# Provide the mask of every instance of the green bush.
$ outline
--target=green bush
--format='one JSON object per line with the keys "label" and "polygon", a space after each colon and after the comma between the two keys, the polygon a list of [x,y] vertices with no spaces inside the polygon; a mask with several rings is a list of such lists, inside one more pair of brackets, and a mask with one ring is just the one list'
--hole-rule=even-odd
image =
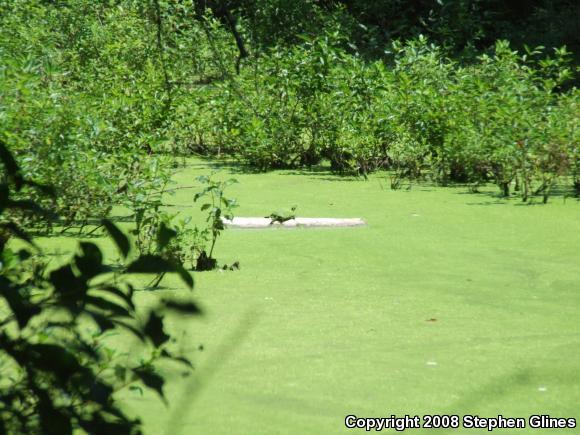
{"label": "green bush", "polygon": [[331,27],[321,36],[289,49],[279,47],[256,59],[242,71],[241,75],[222,82],[212,90],[207,112],[200,113],[201,119],[214,119],[211,139],[204,144],[215,155],[230,155],[259,170],[310,166],[326,160],[336,172],[363,174],[381,168],[392,170],[392,186],[397,188],[403,179],[429,178],[440,183],[458,182],[469,183],[475,190],[478,184],[491,181],[497,184],[502,194],[508,196],[513,188],[520,191],[524,201],[533,193],[547,194],[558,179],[571,175],[577,168],[578,91],[573,89],[563,93],[561,86],[574,75],[568,65],[569,53],[562,47],[551,58],[538,49],[522,55],[511,49],[507,42],[499,41],[491,53],[482,55],[469,64],[460,64],[447,58],[441,50],[423,37],[404,43],[393,43],[391,63],[365,61],[356,54],[350,54],[342,48],[343,34]]}
{"label": "green bush", "polygon": [[[60,192],[55,204],[44,203],[62,216],[64,226],[86,226],[92,216],[105,217],[114,203],[138,203],[150,189],[159,190],[171,172],[171,159],[159,155],[196,154],[232,158],[258,170],[305,167],[326,163],[337,173],[363,175],[378,169],[392,170],[392,187],[399,187],[403,179],[431,179],[442,184],[453,182],[469,183],[473,187],[492,180],[506,196],[517,190],[525,201],[533,194],[548,194],[558,180],[578,180],[577,133],[578,90],[565,88],[576,77],[569,63],[570,54],[563,48],[548,57],[542,48],[521,54],[501,40],[485,54],[452,60],[446,47],[433,44],[424,36],[380,46],[381,37],[357,22],[347,9],[310,2],[260,2],[227,10],[231,14],[241,14],[236,28],[252,51],[250,58],[241,59],[224,8],[214,1],[211,10],[195,0],[138,2],[132,0],[104,3],[69,0],[59,3],[17,0],[0,5],[0,136],[13,150],[25,173],[53,186]],[[465,3],[442,7],[445,16],[464,13]],[[367,52],[381,49],[380,60],[370,60]],[[464,40],[466,35],[450,34],[451,41]],[[438,25],[443,36],[448,23],[443,19]],[[402,24],[411,26],[406,10]],[[479,26],[468,15],[470,28]],[[368,45],[358,48],[354,40]],[[300,19],[306,13],[311,22]]]}
{"label": "green bush", "polygon": [[[12,149],[25,174],[55,187],[59,194],[55,203],[44,203],[60,215],[64,226],[85,225],[91,217],[105,217],[113,204],[145,196],[147,188],[160,184],[171,169],[169,159],[159,158],[160,153],[179,151],[177,145],[190,131],[180,116],[198,101],[198,83],[221,74],[220,60],[210,48],[213,43],[219,45],[223,59],[231,57],[234,49],[223,42],[227,32],[208,16],[202,21],[197,19],[194,2],[136,2],[131,0],[105,3],[76,0],[53,2],[15,0],[0,3],[0,136]],[[207,124],[195,129],[200,132]]]}
{"label": "green bush", "polygon": [[[193,279],[180,263],[150,254],[132,259],[129,239],[110,221],[102,222],[119,249],[124,264],[115,269],[104,263],[102,251],[93,243],[81,241],[73,259],[50,271],[40,249],[33,239],[5,213],[14,208],[40,211],[40,206],[30,199],[18,200],[14,196],[26,186],[45,193],[52,190],[26,178],[4,143],[0,142],[0,160],[3,168],[0,203],[0,294],[3,306],[0,318],[0,359],[3,381],[0,387],[0,433],[112,433],[127,434],[140,433],[140,420],[127,416],[113,395],[126,388],[141,390],[145,387],[152,389],[165,401],[164,390],[165,378],[157,371],[163,360],[173,360],[191,370],[191,361],[173,353],[170,337],[164,329],[164,316],[167,311],[198,315],[202,312],[193,301],[164,300],[151,309],[142,321],[136,310],[133,287],[126,277],[130,274],[177,272],[189,288],[193,289]],[[107,333],[118,335],[122,330],[140,343],[130,355],[108,347],[105,340]],[[27,244],[17,251],[6,243],[14,235]],[[172,234],[164,239],[165,245],[171,241]]]}

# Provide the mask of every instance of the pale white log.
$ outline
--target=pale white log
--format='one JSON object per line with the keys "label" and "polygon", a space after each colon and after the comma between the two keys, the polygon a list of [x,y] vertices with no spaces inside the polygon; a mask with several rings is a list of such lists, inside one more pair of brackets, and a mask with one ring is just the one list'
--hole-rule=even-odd
{"label": "pale white log", "polygon": [[312,218],[298,217],[282,223],[270,223],[272,222],[270,218],[258,217],[234,217],[234,220],[222,219],[225,225],[232,228],[260,228],[283,227],[289,228],[300,227],[346,227],[363,226],[367,224],[363,219],[359,218]]}

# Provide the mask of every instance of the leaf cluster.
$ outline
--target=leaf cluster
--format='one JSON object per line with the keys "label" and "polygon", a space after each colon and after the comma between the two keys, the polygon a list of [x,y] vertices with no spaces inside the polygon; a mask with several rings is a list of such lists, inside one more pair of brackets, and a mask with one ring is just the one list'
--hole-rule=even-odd
{"label": "leaf cluster", "polygon": [[[164,327],[164,316],[169,311],[190,315],[201,315],[201,308],[192,301],[162,301],[145,315],[138,315],[134,297],[134,288],[126,278],[133,274],[177,272],[189,288],[193,288],[193,280],[181,265],[157,255],[141,255],[119,271],[105,264],[100,248],[92,242],[80,242],[78,251],[71,260],[50,271],[42,259],[40,249],[26,231],[5,216],[14,207],[39,207],[32,201],[22,203],[12,199],[15,192],[21,192],[24,186],[35,186],[44,191],[50,190],[26,179],[6,146],[0,142],[0,159],[3,165],[5,182],[0,185],[1,230],[26,241],[27,246],[15,252],[4,242],[1,247],[0,296],[4,305],[0,317],[0,368],[3,380],[0,384],[0,433],[52,433],[65,434],[80,431],[88,433],[140,433],[140,420],[126,415],[114,394],[125,388],[145,386],[157,392],[163,400],[165,379],[156,369],[162,359],[170,359],[191,369],[191,361],[171,351],[169,336]],[[118,352],[106,346],[105,336],[120,332],[133,336],[141,359],[122,357]],[[129,258],[131,247],[128,237],[110,221],[104,220],[103,225],[125,259]],[[163,243],[169,243],[173,234],[166,234]]]}

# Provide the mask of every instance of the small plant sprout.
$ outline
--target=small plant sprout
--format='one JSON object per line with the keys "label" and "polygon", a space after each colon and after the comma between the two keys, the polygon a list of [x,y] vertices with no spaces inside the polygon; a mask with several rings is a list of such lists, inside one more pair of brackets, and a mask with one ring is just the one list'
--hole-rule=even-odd
{"label": "small plant sprout", "polygon": [[230,179],[223,181],[216,181],[214,178],[215,172],[210,175],[197,177],[197,180],[205,186],[202,191],[198,192],[194,197],[194,203],[203,198],[206,200],[201,206],[201,211],[207,211],[207,216],[206,220],[211,239],[209,253],[205,249],[201,251],[197,260],[196,270],[200,271],[207,270],[211,270],[217,268],[217,262],[213,255],[216,242],[220,234],[225,228],[222,217],[231,220],[233,219],[233,209],[238,206],[237,201],[226,197],[224,193],[227,188],[238,181],[234,179]]}

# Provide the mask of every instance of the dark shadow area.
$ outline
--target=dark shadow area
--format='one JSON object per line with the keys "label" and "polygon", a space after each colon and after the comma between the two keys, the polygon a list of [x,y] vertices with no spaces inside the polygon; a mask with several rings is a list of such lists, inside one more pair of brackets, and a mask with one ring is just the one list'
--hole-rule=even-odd
{"label": "dark shadow area", "polygon": [[[97,218],[93,217],[82,221],[77,221],[67,222],[60,220],[52,222],[50,228],[43,227],[31,228],[27,232],[34,237],[56,237],[77,238],[90,239],[103,237],[103,232],[104,228],[101,224],[102,218]],[[108,216],[107,219],[114,223],[130,223],[134,221],[134,215],[127,215],[125,216]]]}
{"label": "dark shadow area", "polygon": [[226,171],[235,174],[257,174],[270,172],[276,169],[262,170],[246,164],[237,161],[222,159],[212,156],[193,155],[189,157],[195,157],[203,162],[188,162],[184,165],[180,165],[178,169],[193,169],[204,170],[208,169],[211,170]]}
{"label": "dark shadow area", "polygon": [[171,287],[163,285],[159,285],[155,286],[151,285],[149,285],[142,288],[136,288],[135,291],[146,292],[162,291],[173,290],[179,290],[179,288],[177,287]]}
{"label": "dark shadow area", "polygon": [[216,170],[226,170],[232,172],[242,172],[239,168],[240,164],[233,162],[211,160],[211,158],[204,158],[197,156],[195,156],[204,162],[197,162],[193,163],[189,162],[184,166],[180,166],[180,168],[191,169],[197,169],[201,170],[205,169]]}
{"label": "dark shadow area", "polygon": [[[545,205],[542,193],[530,195],[527,201],[523,201],[522,197],[520,192],[511,192],[509,197],[503,196],[498,189],[494,191],[472,192],[468,190],[464,191],[456,192],[456,194],[473,196],[484,200],[477,202],[470,202],[466,205],[506,205],[511,204],[517,206],[528,206]],[[547,201],[548,204],[557,201],[579,201],[580,197],[571,186],[557,185],[552,188]],[[469,190],[468,185],[458,185],[457,187],[462,186]],[[486,186],[491,188],[491,185]]]}
{"label": "dark shadow area", "polygon": [[82,227],[80,226],[71,226],[64,228],[64,233],[62,227],[56,226],[49,230],[42,228],[28,230],[27,233],[34,238],[40,237],[45,238],[59,237],[77,239],[94,239],[103,237],[103,235],[99,229],[93,225],[87,225],[83,227],[83,231],[78,231]]}
{"label": "dark shadow area", "polygon": [[[314,180],[322,181],[339,182],[360,182],[369,181],[367,180],[366,180],[362,177],[344,176],[312,176],[312,175],[307,178]],[[280,174],[283,175],[292,175],[290,174]]]}

